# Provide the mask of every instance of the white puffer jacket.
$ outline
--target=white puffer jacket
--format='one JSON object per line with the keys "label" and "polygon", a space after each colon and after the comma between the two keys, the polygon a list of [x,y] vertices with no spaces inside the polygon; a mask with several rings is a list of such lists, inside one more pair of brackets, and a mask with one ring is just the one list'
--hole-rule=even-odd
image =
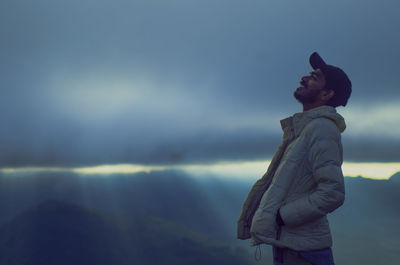
{"label": "white puffer jacket", "polygon": [[[341,170],[342,156],[341,133],[346,127],[343,117],[339,115],[333,107],[323,106],[297,114],[281,121],[282,128],[284,132],[283,142],[272,160],[268,170],[261,179],[254,184],[243,206],[242,213],[238,221],[238,238],[243,239],[252,238],[251,245],[257,245],[263,243],[300,251],[320,249],[333,246],[329,225],[326,215],[343,204],[345,191],[343,174]],[[285,225],[280,228],[276,222],[276,216],[279,209]]]}

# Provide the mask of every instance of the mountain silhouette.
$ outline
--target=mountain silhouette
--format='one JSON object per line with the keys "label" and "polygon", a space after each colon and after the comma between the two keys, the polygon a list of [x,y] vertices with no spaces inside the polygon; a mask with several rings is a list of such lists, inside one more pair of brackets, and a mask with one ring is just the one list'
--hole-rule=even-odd
{"label": "mountain silhouette", "polygon": [[193,232],[174,223],[161,219],[142,216],[134,218],[113,215],[100,211],[78,205],[53,200],[45,202],[36,207],[17,216],[10,222],[0,227],[0,264],[9,265],[16,264],[20,265],[65,264],[83,265],[92,264],[100,265],[139,264],[239,264],[249,263],[246,252],[242,249],[214,241],[200,234]]}
{"label": "mountain silhouette", "polygon": [[400,257],[400,230],[398,225],[400,221],[400,213],[398,203],[400,200],[400,183],[396,183],[386,180],[377,180],[359,177],[355,178],[345,178],[346,198],[343,206],[339,208],[328,216],[330,222],[334,241],[333,249],[337,263],[346,265],[355,264],[376,264],[385,265],[398,264]]}
{"label": "mountain silhouette", "polygon": [[[2,213],[0,217],[0,224],[9,221],[17,214],[45,201],[54,199],[78,204],[111,212],[135,216],[140,215],[155,216],[175,222],[191,229],[217,238],[231,234],[231,226],[235,224],[237,212],[231,218],[233,224],[226,225],[226,217],[234,211],[239,211],[234,201],[240,199],[235,195],[229,204],[217,207],[219,200],[223,202],[230,197],[230,191],[216,181],[209,183],[199,182],[178,171],[160,171],[162,172],[142,173],[131,175],[117,175],[110,177],[95,176],[87,177],[82,177],[72,174],[42,174],[37,176],[13,178],[0,177],[0,209]],[[224,190],[228,190],[225,196],[221,196]],[[221,209],[226,209],[227,214],[222,213]],[[212,196],[217,197],[212,200]]]}
{"label": "mountain silhouette", "polygon": [[389,181],[392,182],[399,183],[400,185],[400,172],[398,172],[396,173],[390,177]]}
{"label": "mountain silhouette", "polygon": [[[201,246],[200,242],[211,242],[208,238],[245,247],[247,251],[254,252],[247,241],[236,240],[236,222],[243,203],[254,182],[246,180],[235,180],[211,178],[194,178],[182,172],[176,171],[161,171],[128,175],[92,176],[83,177],[72,174],[43,174],[35,176],[14,178],[0,177],[0,219],[2,224],[15,224],[16,220],[36,220],[31,217],[21,219],[18,214],[41,210],[33,207],[37,204],[46,205],[53,200],[67,202],[68,210],[74,204],[76,212],[84,212],[82,222],[90,222],[82,227],[90,226],[94,238],[100,238],[83,243],[89,251],[92,242],[112,242],[122,254],[117,255],[107,254],[106,257],[113,257],[120,263],[132,259],[143,261],[147,258],[152,258],[168,248],[171,253],[175,253],[173,249],[180,244],[170,242],[171,237],[165,236],[167,245],[154,244],[159,240],[140,239],[148,248],[142,251],[140,242],[135,241],[141,234],[154,235],[154,233],[142,233],[148,225],[148,230],[154,230],[160,226],[162,231],[156,234],[162,235],[166,231],[190,231],[190,235],[203,235],[207,240],[196,237],[187,236],[188,240],[192,240],[197,249],[207,249],[208,243]],[[396,173],[390,180],[376,180],[359,177],[355,178],[345,177],[346,199],[344,204],[328,216],[334,240],[333,250],[336,262],[343,265],[360,264],[397,264],[400,259],[400,230],[398,225],[400,218],[398,203],[400,199],[400,183],[396,181]],[[9,233],[6,241],[2,241],[1,249],[8,248],[7,253],[18,253],[12,250],[17,249],[28,258],[32,253],[20,249],[32,249],[26,240],[24,247],[12,247],[13,237]],[[271,249],[263,252],[263,259],[270,259]],[[94,220],[103,221],[92,225],[88,216],[95,216]],[[17,228],[23,226],[14,226],[15,234],[25,234]],[[92,249],[113,249],[101,245]],[[4,229],[0,234],[6,234],[11,229]],[[135,229],[139,230],[136,237],[132,236]],[[114,257],[124,257],[123,261]],[[135,257],[131,252],[136,249]],[[35,222],[30,221],[31,227]],[[60,237],[65,237],[61,232]],[[75,253],[80,253],[78,248]],[[156,254],[150,254],[153,250]]]}

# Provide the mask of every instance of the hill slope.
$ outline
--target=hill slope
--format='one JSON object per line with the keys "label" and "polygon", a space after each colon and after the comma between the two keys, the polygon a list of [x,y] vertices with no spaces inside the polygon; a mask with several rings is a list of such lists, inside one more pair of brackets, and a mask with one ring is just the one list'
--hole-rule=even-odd
{"label": "hill slope", "polygon": [[[132,175],[101,177],[102,176],[81,177],[74,175],[49,175],[21,178],[0,178],[0,218],[10,220],[19,212],[49,199],[56,199],[126,216],[150,216],[170,221],[216,239],[237,244],[242,244],[253,253],[254,249],[248,248],[248,241],[240,241],[236,239],[236,221],[248,192],[253,183],[248,182],[208,178],[209,179],[195,179],[180,172],[168,171],[161,171],[148,174],[143,173]],[[346,190],[346,199],[344,205],[328,216],[334,239],[334,253],[336,262],[343,265],[358,264],[397,264],[400,259],[400,212],[397,204],[400,200],[400,183],[396,181],[396,175],[389,180],[376,180],[361,178],[345,178]],[[136,245],[134,238],[126,236],[127,232],[119,226],[126,227],[126,223],[140,222],[134,218],[136,222],[130,221],[117,222],[118,230],[112,230],[112,236],[119,234],[117,242],[124,242],[118,249],[127,249],[124,245]],[[158,240],[153,240],[150,249],[144,253],[161,252],[165,245],[153,245]],[[93,227],[93,231],[108,231],[105,226]],[[269,260],[271,251],[267,248],[262,257]],[[115,218],[107,219],[115,229]],[[100,241],[110,242],[105,233]],[[135,227],[128,225],[128,231],[134,231]],[[163,225],[151,225],[153,230],[157,227]],[[169,227],[162,230],[166,231],[175,229]],[[131,247],[126,252],[132,251]]]}
{"label": "hill slope", "polygon": [[168,221],[148,217],[132,218],[111,215],[95,210],[77,205],[56,201],[48,201],[35,208],[19,215],[9,223],[0,228],[0,265],[53,264],[64,265],[97,264],[95,265],[144,264],[239,264],[249,263],[245,251],[212,241],[207,238]]}

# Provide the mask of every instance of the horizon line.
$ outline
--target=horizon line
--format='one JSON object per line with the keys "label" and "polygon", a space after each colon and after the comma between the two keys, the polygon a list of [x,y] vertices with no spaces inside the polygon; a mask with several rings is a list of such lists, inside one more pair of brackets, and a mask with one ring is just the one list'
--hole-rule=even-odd
{"label": "horizon line", "polygon": [[[170,170],[181,170],[186,172],[191,175],[202,177],[210,176],[239,179],[258,179],[264,174],[268,167],[270,161],[230,161],[202,164],[168,165],[119,164],[105,164],[93,166],[75,167],[14,167],[0,168],[0,172],[5,175],[14,174],[32,174],[44,172],[65,172],[74,173],[80,175],[103,175],[132,174],[142,172],[146,172]],[[392,176],[400,171],[400,162],[347,162],[345,161],[342,166],[343,175],[347,177],[360,177],[374,179],[388,179]]]}

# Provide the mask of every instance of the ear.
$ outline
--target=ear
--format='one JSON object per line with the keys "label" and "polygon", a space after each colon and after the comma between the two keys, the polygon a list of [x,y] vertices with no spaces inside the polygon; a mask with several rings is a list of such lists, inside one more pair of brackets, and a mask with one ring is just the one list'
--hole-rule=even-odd
{"label": "ear", "polygon": [[326,102],[328,102],[335,94],[336,93],[332,90],[323,90],[321,97],[322,100]]}

